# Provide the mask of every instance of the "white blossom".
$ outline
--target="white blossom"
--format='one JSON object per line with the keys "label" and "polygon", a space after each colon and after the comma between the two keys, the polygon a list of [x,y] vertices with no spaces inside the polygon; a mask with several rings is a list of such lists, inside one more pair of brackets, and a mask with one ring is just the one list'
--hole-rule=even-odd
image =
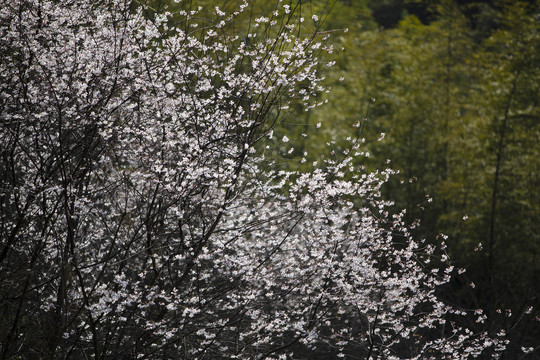
{"label": "white blossom", "polygon": [[[404,347],[413,359],[480,357],[483,351],[503,352],[505,341],[455,325],[450,331],[445,319],[467,315],[438,299],[438,289],[450,281],[453,270],[441,239],[432,239],[433,244],[414,238],[402,212],[392,213],[393,203],[382,198],[382,187],[396,173],[390,169],[368,172],[359,163],[369,155],[361,140],[349,139],[350,152],[334,151],[335,142],[304,166],[269,154],[285,145],[271,141],[279,112],[295,101],[311,110],[323,103],[313,101],[326,91],[319,69],[324,66],[312,50],[331,53],[331,47],[314,43],[317,34],[298,38],[300,24],[289,21],[280,28],[262,32],[237,31],[246,2],[230,15],[215,7],[216,18],[210,20],[202,9],[159,11],[144,4],[116,0],[106,1],[27,0],[7,3],[0,8],[0,128],[1,209],[0,295],[7,318],[2,328],[15,330],[1,350],[7,358],[96,358],[294,358],[294,351],[315,352],[317,346],[330,346],[338,358],[351,349],[357,357],[367,357],[372,347],[380,358],[393,358]],[[281,23],[261,16],[253,21],[271,27]],[[291,142],[288,154],[294,153],[293,141],[284,135],[281,142]],[[429,263],[431,256],[445,261],[437,266]],[[285,15],[297,10],[283,4]],[[484,321],[483,315],[473,314],[473,320]],[[307,152],[299,163],[307,162]]]}

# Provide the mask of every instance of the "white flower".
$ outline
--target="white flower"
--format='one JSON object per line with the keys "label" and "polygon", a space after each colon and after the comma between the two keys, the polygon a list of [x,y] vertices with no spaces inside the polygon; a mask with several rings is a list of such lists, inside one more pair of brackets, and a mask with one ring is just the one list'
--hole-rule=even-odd
{"label": "white flower", "polygon": [[225,12],[224,12],[219,9],[220,8],[216,6],[215,9],[217,15],[221,16],[225,16]]}

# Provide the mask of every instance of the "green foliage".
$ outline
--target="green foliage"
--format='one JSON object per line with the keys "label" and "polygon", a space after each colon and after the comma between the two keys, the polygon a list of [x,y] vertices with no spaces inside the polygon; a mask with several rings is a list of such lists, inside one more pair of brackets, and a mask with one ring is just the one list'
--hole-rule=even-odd
{"label": "green foliage", "polygon": [[[417,236],[436,237],[440,232],[449,235],[448,245],[451,256],[458,265],[469,264],[468,275],[448,293],[448,298],[466,307],[479,303],[496,319],[499,309],[512,309],[514,316],[493,321],[488,327],[505,326],[513,342],[507,354],[508,358],[521,352],[518,345],[537,346],[540,333],[534,316],[522,316],[526,308],[540,305],[540,171],[540,11],[536,2],[470,3],[462,7],[449,0],[429,3],[434,20],[425,25],[414,15],[405,16],[394,29],[378,30],[371,26],[359,27],[338,36],[335,43],[346,49],[336,57],[337,65],[326,74],[334,89],[324,98],[329,102],[315,113],[294,117],[294,123],[311,141],[299,143],[308,153],[307,163],[329,155],[322,153],[322,143],[333,143],[337,157],[348,146],[341,139],[358,136],[365,137],[364,150],[372,155],[364,160],[367,168],[382,168],[388,157],[391,166],[401,172],[402,178],[385,189],[389,198],[397,199],[397,206],[407,209],[409,222],[419,218],[423,224],[417,231]],[[385,133],[385,139],[379,143],[380,133]],[[467,285],[471,282],[476,284],[474,291]]]}

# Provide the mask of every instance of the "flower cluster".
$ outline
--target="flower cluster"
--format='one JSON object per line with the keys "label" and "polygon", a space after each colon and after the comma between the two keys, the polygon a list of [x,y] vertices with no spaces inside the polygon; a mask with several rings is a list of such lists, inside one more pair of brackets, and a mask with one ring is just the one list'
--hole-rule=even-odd
{"label": "flower cluster", "polygon": [[318,54],[332,51],[316,33],[301,39],[290,6],[284,5],[269,18],[256,18],[246,33],[236,33],[234,24],[247,5],[230,15],[215,7],[216,19],[201,21],[196,10],[157,11],[144,5],[118,0],[108,2],[33,0],[8,3],[0,9],[0,127],[0,257],[2,313],[8,315],[1,320],[2,352],[6,357],[155,358],[272,358],[303,353],[318,348],[339,356],[438,358],[460,354],[476,356],[489,346],[499,352],[502,343],[471,330],[447,325],[452,317],[465,315],[437,300],[435,289],[450,280],[451,267],[429,268],[427,258],[438,254],[429,244],[413,239],[401,215],[392,215],[379,190],[393,171],[368,173],[356,165],[356,158],[365,155],[354,140],[341,159],[325,160],[312,173],[274,170],[257,145],[267,139],[280,115],[295,98],[309,109],[321,104],[315,100],[323,90]]}

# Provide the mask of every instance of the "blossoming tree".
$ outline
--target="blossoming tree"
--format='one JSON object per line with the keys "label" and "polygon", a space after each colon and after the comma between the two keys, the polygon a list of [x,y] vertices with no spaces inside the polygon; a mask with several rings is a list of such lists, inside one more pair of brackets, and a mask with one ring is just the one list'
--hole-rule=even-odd
{"label": "blossoming tree", "polygon": [[312,357],[316,354],[356,358],[466,358],[501,351],[503,342],[478,331],[456,327],[452,318],[475,315],[480,323],[483,316],[450,307],[437,299],[437,287],[449,281],[454,270],[446,261],[443,243],[438,246],[412,237],[400,214],[391,213],[379,190],[392,171],[366,172],[359,164],[363,154],[359,137],[351,137],[348,151],[328,157],[310,172],[277,170],[266,150],[267,140],[292,98],[304,103],[307,109],[317,106],[317,94],[323,91],[320,55],[332,51],[317,31],[319,18],[302,19],[296,6],[277,4],[273,15],[233,26],[248,5],[228,15],[216,7],[214,19],[200,19],[197,10],[156,11],[147,6],[120,0],[105,2],[87,1],[24,0],[4,2],[0,9],[0,312],[0,358],[5,359],[124,358],[203,359]]}

